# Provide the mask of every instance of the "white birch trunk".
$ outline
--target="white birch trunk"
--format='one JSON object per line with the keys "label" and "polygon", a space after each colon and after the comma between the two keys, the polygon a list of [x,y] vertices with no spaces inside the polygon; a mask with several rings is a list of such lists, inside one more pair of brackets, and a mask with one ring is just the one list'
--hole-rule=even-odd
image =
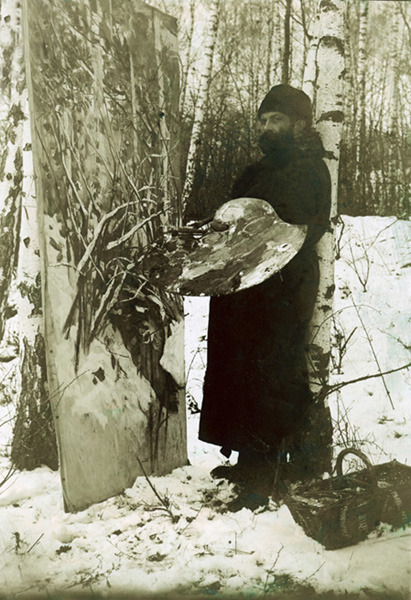
{"label": "white birch trunk", "polygon": [[275,17],[274,10],[274,6],[273,2],[269,2],[268,36],[267,60],[266,73],[266,88],[267,92],[273,84],[272,79],[272,63],[273,53],[274,31],[274,23]]}
{"label": "white birch trunk", "polygon": [[320,286],[315,309],[311,324],[311,340],[309,361],[314,393],[318,393],[327,380],[330,351],[330,331],[334,289],[334,229],[337,213],[338,172],[341,134],[343,121],[343,83],[344,61],[344,22],[345,2],[341,0],[320,0],[319,5],[320,32],[317,59],[318,76],[316,82],[316,110],[315,115],[316,127],[320,134],[326,150],[332,158],[326,159],[331,178],[332,189],[331,230],[323,236],[317,246],[320,265]]}
{"label": "white birch trunk", "polygon": [[317,62],[317,56],[319,44],[320,20],[320,14],[318,12],[313,23],[311,34],[312,36],[310,45],[308,50],[305,64],[302,89],[311,99],[313,107],[313,111],[315,111],[316,99]]}
{"label": "white birch trunk", "polygon": [[283,35],[282,26],[281,4],[276,1],[274,5],[275,9],[274,17],[275,21],[275,29],[274,33],[275,45],[275,74],[277,79],[281,79],[281,72],[282,64],[281,66],[282,56],[282,39]]}
{"label": "white birch trunk", "polygon": [[3,285],[8,282],[10,294],[4,288],[2,296],[3,307],[7,307],[7,303],[12,303],[17,311],[16,317],[2,323],[6,333],[4,341],[12,337],[18,341],[19,354],[10,384],[16,399],[16,416],[11,447],[11,459],[16,467],[31,469],[46,463],[50,468],[57,468],[57,450],[48,396],[41,314],[40,268],[31,144],[27,93],[23,55],[23,39],[21,5],[15,0],[8,0],[1,5],[1,42],[3,54],[2,81],[7,84],[2,88],[1,109],[4,114],[2,133],[5,162],[6,182],[11,182],[8,190],[2,185],[3,210],[10,210],[7,217],[8,264],[3,265]]}
{"label": "white birch trunk", "polygon": [[[357,89],[359,90],[358,99],[358,109],[357,118],[358,122],[356,156],[356,181],[361,184],[363,179],[361,168],[361,162],[364,158],[365,134],[365,123],[366,119],[365,110],[365,95],[366,73],[366,52],[368,21],[368,0],[361,0],[358,45],[358,56]],[[357,192],[361,194],[362,185],[358,185]]]}
{"label": "white birch trunk", "polygon": [[399,16],[396,5],[392,5],[392,27],[390,41],[390,79],[389,83],[390,97],[390,126],[389,124],[390,131],[393,135],[397,135],[398,131],[398,122],[399,80],[398,58],[399,56],[399,43],[400,39],[399,32]]}
{"label": "white birch trunk", "polygon": [[[357,87],[355,81],[355,71],[352,57],[351,40],[347,34],[345,45],[345,66],[344,89],[344,110],[346,131],[346,135],[350,137],[351,141],[354,142],[356,133],[356,117],[357,113],[356,104],[356,93]],[[350,19],[350,2],[347,2],[347,24]],[[350,166],[355,158],[350,152]]]}
{"label": "white birch trunk", "polygon": [[[23,111],[26,118],[21,134],[21,139],[24,150],[23,155],[23,181],[22,208],[17,276],[17,291],[18,329],[20,353],[19,368],[19,390],[16,421],[13,436],[11,455],[14,465],[21,469],[31,469],[44,465],[54,469],[58,469],[58,461],[55,431],[52,416],[48,388],[42,313],[40,264],[36,197],[35,193],[27,87],[25,87],[21,97]],[[21,63],[21,74],[26,71]]]}
{"label": "white birch trunk", "polygon": [[399,198],[398,173],[399,161],[397,143],[399,132],[398,122],[399,94],[399,68],[398,64],[399,52],[399,14],[395,2],[392,7],[392,26],[390,42],[390,58],[389,62],[390,66],[389,89],[390,96],[389,101],[389,130],[390,136],[389,159],[388,174],[389,178],[388,195],[391,206],[389,207],[393,213],[397,210],[402,211],[402,206],[397,207],[397,199]]}
{"label": "white birch trunk", "polygon": [[10,291],[15,274],[18,250],[21,212],[22,182],[23,175],[21,135],[24,117],[21,106],[21,99],[19,93],[24,75],[21,70],[21,63],[22,51],[19,45],[19,13],[17,0],[4,0],[0,5],[0,158],[0,342],[4,337],[8,318],[12,315],[13,311],[9,305]]}
{"label": "white birch trunk", "polygon": [[195,14],[195,4],[194,0],[190,0],[190,24],[188,32],[187,46],[182,73],[181,83],[180,106],[180,114],[183,115],[185,114],[186,101],[188,78],[190,68],[191,56],[192,44],[194,32]]}
{"label": "white birch trunk", "polygon": [[193,125],[188,154],[185,179],[182,196],[182,206],[183,214],[193,187],[195,172],[195,165],[198,149],[201,143],[202,126],[206,110],[210,83],[211,78],[214,49],[216,44],[221,0],[212,0],[207,38],[205,44],[203,65],[202,65],[197,103],[195,108]]}

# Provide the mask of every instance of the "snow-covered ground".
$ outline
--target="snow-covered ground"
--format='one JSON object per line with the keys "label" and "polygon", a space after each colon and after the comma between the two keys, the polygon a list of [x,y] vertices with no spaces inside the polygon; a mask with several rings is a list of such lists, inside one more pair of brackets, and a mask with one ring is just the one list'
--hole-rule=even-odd
{"label": "snow-covered ground", "polygon": [[[313,587],[317,592],[358,593],[364,598],[409,598],[411,529],[392,531],[385,525],[359,545],[327,552],[295,523],[287,507],[270,503],[268,509],[253,513],[246,509],[234,514],[223,512],[224,502],[234,494],[231,486],[211,479],[208,471],[223,460],[217,448],[197,441],[198,414],[188,414],[190,466],[178,469],[166,477],[150,478],[158,493],[170,502],[170,512],[166,511],[145,479],[140,477],[133,486],[122,494],[76,514],[64,514],[59,475],[46,468],[16,473],[0,490],[0,590],[7,598],[86,590],[110,596],[113,592],[195,594],[252,598],[287,590],[297,583]],[[341,257],[336,264],[335,331],[340,342],[334,350],[332,383],[351,380],[382,371],[392,370],[409,362],[411,297],[411,258],[409,247],[411,224],[391,218],[344,218],[345,225],[340,243]],[[335,426],[336,449],[352,442],[363,449],[375,463],[396,459],[406,463],[410,447],[410,431],[407,425],[411,410],[407,395],[410,385],[410,370],[403,371],[345,386],[329,399]],[[187,325],[186,366],[188,374],[188,403],[201,405],[201,388],[205,365],[208,300],[204,299],[186,300]],[[6,404],[0,407],[1,481],[10,465],[7,455],[12,423],[12,406]],[[341,350],[348,338],[345,354],[341,357]]]}

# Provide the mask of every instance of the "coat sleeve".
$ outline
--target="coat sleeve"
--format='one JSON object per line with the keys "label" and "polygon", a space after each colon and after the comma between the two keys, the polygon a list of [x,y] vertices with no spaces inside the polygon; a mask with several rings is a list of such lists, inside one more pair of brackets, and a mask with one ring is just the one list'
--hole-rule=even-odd
{"label": "coat sleeve", "polygon": [[258,177],[259,171],[258,163],[254,163],[245,168],[238,177],[235,181],[232,187],[231,196],[233,199],[243,197],[255,197],[251,195],[255,186],[258,181]]}
{"label": "coat sleeve", "polygon": [[232,198],[245,197],[260,198],[269,202],[282,220],[294,224],[305,224],[309,226],[303,249],[312,248],[322,236],[329,226],[329,222],[331,203],[331,183],[328,168],[320,157],[299,157],[281,169],[270,167],[269,161],[256,163],[246,168],[235,182],[232,189]]}
{"label": "coat sleeve", "polygon": [[307,236],[304,244],[304,248],[312,248],[320,239],[329,227],[330,221],[331,199],[331,182],[328,169],[323,160],[317,159],[307,173],[306,186],[308,183],[308,189],[306,189],[305,196],[307,197],[305,222],[308,226]]}
{"label": "coat sleeve", "polygon": [[260,198],[269,202],[282,220],[294,224],[308,224],[307,236],[303,247],[306,249],[315,245],[329,227],[329,222],[331,203],[331,184],[328,168],[320,157],[306,157],[297,159],[282,169],[271,169],[258,163],[249,167],[242,173],[233,186],[233,198],[242,196]]}

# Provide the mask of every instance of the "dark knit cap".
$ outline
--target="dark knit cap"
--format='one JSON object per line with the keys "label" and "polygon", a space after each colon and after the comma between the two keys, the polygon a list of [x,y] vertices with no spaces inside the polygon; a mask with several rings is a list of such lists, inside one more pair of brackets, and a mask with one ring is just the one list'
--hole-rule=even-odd
{"label": "dark knit cap", "polygon": [[260,105],[258,112],[258,118],[260,119],[262,115],[267,112],[281,112],[291,117],[295,117],[299,119],[304,119],[310,126],[312,119],[312,108],[310,98],[303,91],[284,84],[273,86]]}

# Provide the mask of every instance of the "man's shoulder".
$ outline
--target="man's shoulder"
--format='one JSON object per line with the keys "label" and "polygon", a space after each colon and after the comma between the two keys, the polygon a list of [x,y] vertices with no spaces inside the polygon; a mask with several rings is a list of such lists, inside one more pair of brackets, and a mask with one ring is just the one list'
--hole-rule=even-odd
{"label": "man's shoulder", "polygon": [[264,167],[263,159],[264,157],[261,158],[251,163],[250,163],[244,167],[240,173],[240,175],[252,174],[260,172]]}
{"label": "man's shoulder", "polygon": [[259,174],[261,173],[262,167],[260,163],[262,161],[256,161],[244,167],[240,172],[238,176],[234,182],[233,189],[233,193],[245,193],[241,191],[252,185],[258,177]]}
{"label": "man's shoulder", "polygon": [[326,152],[319,152],[301,149],[300,150],[294,164],[301,172],[305,172],[308,176],[312,176],[325,180],[330,179],[329,170],[324,159],[326,156]]}

